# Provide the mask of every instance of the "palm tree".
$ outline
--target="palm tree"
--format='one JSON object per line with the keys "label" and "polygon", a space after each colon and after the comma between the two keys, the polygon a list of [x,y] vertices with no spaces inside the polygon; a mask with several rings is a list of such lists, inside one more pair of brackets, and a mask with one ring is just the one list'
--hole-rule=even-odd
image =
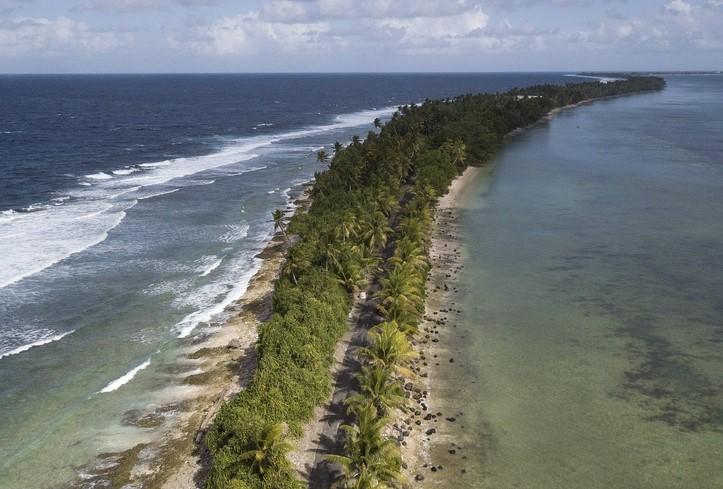
{"label": "palm tree", "polygon": [[410,266],[401,264],[394,267],[387,277],[381,280],[382,288],[377,295],[381,301],[379,308],[388,320],[395,320],[401,323],[412,323],[417,316],[422,313],[423,302],[422,295],[424,288],[424,279],[413,272]]}
{"label": "palm tree", "polygon": [[320,149],[316,154],[318,163],[325,164],[329,161],[329,156],[327,152],[323,149]]}
{"label": "palm tree", "polygon": [[349,212],[345,212],[342,219],[337,228],[337,238],[344,242],[351,238],[355,236],[358,228],[357,219],[353,213]]}
{"label": "palm tree", "polygon": [[430,267],[429,261],[422,249],[417,243],[406,237],[396,242],[396,246],[394,256],[389,259],[390,263],[396,266],[406,265],[414,270],[418,273],[426,275]]}
{"label": "palm tree", "polygon": [[343,145],[339,142],[338,141],[334,143],[334,151],[335,153],[339,153],[343,148]]}
{"label": "palm tree", "polygon": [[363,221],[361,237],[370,251],[374,250],[378,248],[383,248],[386,244],[389,235],[392,231],[388,223],[387,217],[380,211],[375,211],[368,220]]}
{"label": "palm tree", "polygon": [[445,142],[442,146],[442,150],[448,154],[452,157],[452,164],[455,168],[456,171],[458,171],[462,168],[462,164],[466,161],[467,156],[466,151],[466,146],[462,140],[457,140],[453,141],[449,141]]}
{"label": "palm tree", "polygon": [[394,369],[397,374],[409,377],[413,376],[412,372],[407,366],[417,355],[407,337],[400,329],[398,325],[394,320],[377,325],[369,334],[371,344],[369,347],[361,348],[359,354],[362,358],[366,358],[372,365],[384,368]]}
{"label": "palm tree", "polygon": [[393,409],[399,408],[403,410],[406,402],[405,392],[401,384],[392,378],[390,369],[374,365],[363,366],[361,372],[356,376],[359,383],[360,393],[351,396],[347,398],[346,402],[351,412],[355,412],[364,408],[367,404],[371,404],[380,414],[384,415]]}
{"label": "palm tree", "polygon": [[286,231],[286,227],[283,221],[284,216],[282,210],[277,209],[272,212],[272,216],[274,223],[274,231],[281,230],[284,237],[287,242],[289,241],[288,236]]}
{"label": "palm tree", "polygon": [[380,119],[379,118],[375,118],[373,122],[375,128],[379,129],[382,127],[382,123]]}
{"label": "palm tree", "polygon": [[395,443],[383,437],[382,433],[387,423],[387,418],[379,417],[376,409],[370,404],[359,408],[355,411],[356,425],[344,425],[340,427],[346,434],[344,451],[346,455],[331,455],[327,457],[329,461],[339,464],[344,474],[341,483],[341,487],[347,489],[376,489],[400,487],[402,480],[400,475],[401,465],[401,456]]}
{"label": "palm tree", "polygon": [[307,250],[302,247],[294,246],[290,250],[287,256],[285,265],[283,270],[283,274],[288,277],[291,277],[294,283],[298,285],[298,276],[310,267],[311,267],[312,261]]}
{"label": "palm tree", "polygon": [[240,460],[251,460],[251,471],[259,474],[263,476],[268,470],[276,468],[284,468],[288,463],[285,456],[294,446],[286,439],[287,427],[286,423],[268,424],[262,431],[253,443],[254,448],[245,452],[240,455]]}

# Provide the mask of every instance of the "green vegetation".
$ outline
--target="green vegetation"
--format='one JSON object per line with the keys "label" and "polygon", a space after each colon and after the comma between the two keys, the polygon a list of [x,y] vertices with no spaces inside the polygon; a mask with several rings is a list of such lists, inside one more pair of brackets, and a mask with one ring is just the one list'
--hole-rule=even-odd
{"label": "green vegetation", "polygon": [[328,170],[317,174],[312,192],[313,202],[308,212],[295,215],[286,229],[280,212],[273,215],[276,228],[298,237],[290,249],[273,297],[274,316],[261,327],[258,345],[258,368],[248,388],[222,407],[206,439],[214,460],[207,482],[207,489],[256,488],[281,489],[300,487],[286,459],[289,437],[298,436],[316,406],[327,400],[331,390],[330,368],[334,346],[344,332],[353,292],[363,287],[367,273],[380,267],[385,272],[377,298],[380,312],[387,321],[371,330],[369,347],[361,351],[364,367],[359,376],[359,394],[349,398],[347,405],[355,422],[346,426],[345,454],[332,457],[344,470],[343,488],[391,488],[401,486],[401,459],[396,443],[383,435],[389,413],[404,406],[403,377],[413,375],[409,367],[414,354],[409,338],[415,334],[424,307],[425,283],[429,268],[425,244],[431,225],[431,211],[438,195],[445,193],[451,181],[469,164],[481,165],[491,158],[509,131],[535,123],[551,109],[588,99],[663,88],[664,82],[656,77],[640,77],[607,84],[586,83],[563,86],[539,86],[497,94],[466,95],[452,100],[428,101],[419,106],[402,106],[386,124],[374,121],[380,132],[370,132],[364,141],[356,136],[346,148],[337,143],[333,157],[320,150],[318,162],[330,165]]}

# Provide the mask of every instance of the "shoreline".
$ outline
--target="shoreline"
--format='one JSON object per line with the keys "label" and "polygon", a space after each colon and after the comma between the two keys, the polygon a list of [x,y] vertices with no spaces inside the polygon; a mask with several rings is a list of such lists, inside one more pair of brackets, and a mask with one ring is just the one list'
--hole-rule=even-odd
{"label": "shoreline", "polygon": [[[256,369],[256,356],[255,347],[258,337],[258,327],[272,315],[271,297],[289,246],[281,231],[275,231],[255,258],[261,260],[259,267],[252,276],[243,295],[224,310],[229,316],[210,332],[195,340],[192,335],[181,341],[179,360],[191,362],[195,368],[193,373],[181,378],[179,384],[198,389],[189,398],[126,415],[124,422],[143,428],[161,428],[168,412],[176,416],[154,441],[147,443],[140,443],[122,452],[102,453],[80,470],[79,476],[66,487],[89,487],[110,483],[114,487],[139,484],[148,489],[199,489],[203,487],[210,459],[204,444],[205,435],[221,405],[239,392],[248,384]],[[296,213],[305,211],[311,203],[309,191],[312,181],[297,185],[292,191],[284,212],[286,222]]]}
{"label": "shoreline", "polygon": [[[465,252],[457,235],[458,211],[464,207],[472,182],[491,171],[491,165],[480,167],[469,167],[452,182],[447,193],[439,199],[434,209],[433,226],[429,244],[429,256],[432,266],[428,278],[424,314],[419,326],[419,333],[412,343],[419,356],[414,365],[421,374],[415,380],[417,385],[414,397],[421,410],[413,424],[407,422],[410,433],[402,445],[402,457],[406,465],[403,473],[407,481],[428,486],[430,475],[443,470],[443,466],[435,465],[431,451],[438,443],[440,426],[457,413],[446,412],[438,403],[440,387],[436,381],[434,364],[454,358],[446,349],[441,334],[454,311],[454,294],[458,292],[453,285],[454,278],[463,266]],[[402,423],[405,416],[402,412],[396,423]]]}

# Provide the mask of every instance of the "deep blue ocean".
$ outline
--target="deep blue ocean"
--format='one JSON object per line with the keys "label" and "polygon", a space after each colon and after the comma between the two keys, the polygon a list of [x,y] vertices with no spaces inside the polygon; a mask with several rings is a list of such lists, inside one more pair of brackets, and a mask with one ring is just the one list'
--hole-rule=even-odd
{"label": "deep blue ocean", "polygon": [[0,409],[0,488],[49,488],[77,477],[80,469],[100,453],[125,449],[158,433],[122,424],[124,413],[192,395],[170,372],[197,335],[212,333],[225,318],[224,309],[242,294],[260,262],[256,256],[272,234],[271,210],[281,207],[291,210],[293,190],[320,170],[314,152],[372,130],[374,117],[389,118],[397,105],[468,93],[502,91],[516,86],[577,81],[559,74],[367,75],[234,75],[0,76]]}

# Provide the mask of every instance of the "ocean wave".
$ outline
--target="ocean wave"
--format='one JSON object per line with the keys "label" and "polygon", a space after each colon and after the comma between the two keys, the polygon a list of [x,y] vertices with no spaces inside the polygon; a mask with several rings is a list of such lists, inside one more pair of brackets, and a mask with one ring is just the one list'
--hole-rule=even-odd
{"label": "ocean wave", "polygon": [[207,258],[213,260],[210,264],[205,264],[200,271],[200,276],[203,277],[207,276],[214,270],[220,266],[223,261],[223,257],[216,259],[216,256],[207,257]]}
{"label": "ocean wave", "polygon": [[0,359],[21,353],[31,349],[32,348],[44,345],[58,341],[67,336],[75,332],[75,330],[71,330],[60,334],[56,334],[43,337],[37,340],[27,344],[22,345],[11,350],[3,352],[0,352]]}
{"label": "ocean wave", "polygon": [[[120,224],[126,215],[126,210],[134,205],[136,201],[129,202],[123,207],[91,201],[73,205],[60,206],[35,212],[26,213],[20,217],[12,220],[0,220],[0,248],[3,252],[0,262],[0,288],[13,284],[38,273],[59,262],[77,253],[81,252],[106,240],[110,231]],[[16,245],[20,243],[32,243],[32,247]]]}
{"label": "ocean wave", "polygon": [[180,188],[176,188],[174,189],[169,190],[148,194],[150,195],[146,195],[139,197],[138,196],[138,200],[145,200],[157,197],[174,193],[180,190]]}
{"label": "ocean wave", "polygon": [[30,213],[45,210],[51,207],[47,204],[43,203],[35,203],[20,209],[21,212],[26,213]]}
{"label": "ocean wave", "polygon": [[107,384],[104,388],[99,391],[99,393],[107,393],[112,392],[118,389],[129,382],[141,371],[149,366],[151,362],[151,358],[149,358],[141,364],[132,369],[124,375],[119,378],[114,380]]}
{"label": "ocean wave", "polygon": [[170,166],[172,163],[169,161],[160,161],[162,162],[142,163],[137,166],[144,168],[161,168]]}
{"label": "ocean wave", "polygon": [[125,168],[112,171],[113,174],[119,176],[126,176],[136,172],[141,171],[141,169],[140,168],[132,167],[128,167],[130,168]]}
{"label": "ocean wave", "polygon": [[93,180],[106,180],[111,179],[114,177],[113,176],[103,172],[99,172],[94,174],[85,175],[85,178]]}
{"label": "ocean wave", "polygon": [[[19,216],[4,214],[0,224],[0,288],[13,284],[38,273],[68,257],[105,241],[110,230],[118,226],[125,216],[125,211],[137,203],[138,199],[149,199],[172,191],[137,196],[138,187],[144,188],[166,184],[173,180],[175,188],[184,186],[183,178],[205,171],[213,170],[227,176],[238,175],[267,168],[264,166],[242,166],[257,156],[256,150],[284,140],[296,139],[342,129],[371,124],[372,119],[393,113],[394,107],[340,115],[330,124],[263,136],[247,137],[233,140],[220,151],[207,155],[144,163],[116,170],[111,174],[102,172],[86,175],[75,190],[69,191],[72,201],[60,206],[36,204],[26,209],[27,214]],[[222,241],[234,241],[243,237],[237,230],[231,230],[221,237]],[[18,247],[16,243],[32,243],[33,247]],[[132,167],[140,170],[131,172]]]}
{"label": "ocean wave", "polygon": [[[253,265],[240,277],[234,277],[233,281],[234,285],[230,287],[219,283],[210,285],[195,292],[197,294],[216,297],[223,296],[220,301],[207,306],[189,314],[180,321],[174,327],[178,338],[185,338],[189,336],[197,326],[203,323],[209,323],[216,317],[222,314],[226,308],[242,297],[246,290],[251,279],[261,266],[262,260],[253,257]],[[219,287],[223,287],[227,290],[225,296]],[[206,302],[205,298],[198,300],[201,302]]]}
{"label": "ocean wave", "polygon": [[229,244],[244,238],[248,235],[249,225],[246,223],[242,223],[240,224],[233,224],[225,225],[224,227],[227,231],[223,234],[218,237],[219,241]]}

